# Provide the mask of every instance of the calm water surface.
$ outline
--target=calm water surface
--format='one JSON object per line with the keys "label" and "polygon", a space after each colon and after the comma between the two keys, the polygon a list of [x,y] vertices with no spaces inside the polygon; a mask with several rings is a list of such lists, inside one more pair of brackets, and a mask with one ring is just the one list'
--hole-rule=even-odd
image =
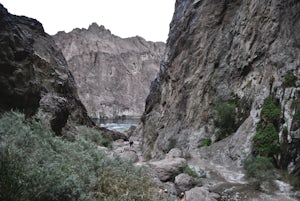
{"label": "calm water surface", "polygon": [[97,119],[93,121],[98,125],[98,126],[107,128],[111,130],[119,131],[120,132],[124,132],[130,128],[132,126],[136,126],[139,124],[140,120],[140,118],[128,118],[124,119]]}

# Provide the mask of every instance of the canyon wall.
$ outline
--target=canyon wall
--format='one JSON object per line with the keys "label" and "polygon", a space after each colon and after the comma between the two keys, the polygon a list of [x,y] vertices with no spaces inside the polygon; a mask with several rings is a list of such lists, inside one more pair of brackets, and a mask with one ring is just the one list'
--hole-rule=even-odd
{"label": "canyon wall", "polygon": [[149,92],[150,84],[158,72],[164,50],[165,44],[161,42],[149,42],[138,36],[130,38],[123,39],[114,35],[102,26],[98,26],[95,22],[86,29],[75,29],[69,33],[59,32],[53,36],[56,43],[63,53],[74,76],[78,86],[79,96],[87,109],[89,116],[96,118],[113,118],[123,116],[141,116],[144,110],[145,100]]}
{"label": "canyon wall", "polygon": [[69,121],[87,125],[94,125],[88,116],[85,108],[79,99],[73,77],[62,54],[58,49],[52,37],[45,32],[41,24],[37,20],[22,16],[11,15],[0,3],[0,63],[0,112],[2,113],[6,111],[15,110],[25,113],[28,117],[33,115],[42,110],[46,114],[52,129],[56,134],[60,135],[63,129]]}
{"label": "canyon wall", "polygon": [[[271,98],[280,109],[280,119],[274,123],[277,130],[279,149],[274,156],[277,165],[291,173],[299,174],[300,169],[299,150],[300,140],[300,78],[300,2],[293,0],[269,0],[265,1],[251,0],[177,0],[175,11],[170,27],[170,31],[165,53],[158,77],[152,82],[150,93],[147,98],[145,111],[142,118],[143,124],[140,131],[143,141],[144,154],[151,158],[162,158],[172,147],[178,147],[188,153],[196,153],[197,157],[209,159],[209,161],[229,167],[233,170],[241,166],[242,160],[250,154],[254,154],[253,141],[257,126],[265,122],[261,113],[264,102],[267,98]],[[234,105],[232,112],[234,116],[231,131],[220,137],[221,128],[216,122],[218,118],[217,107]],[[201,143],[207,139],[211,140],[212,144],[206,147],[199,148]]]}

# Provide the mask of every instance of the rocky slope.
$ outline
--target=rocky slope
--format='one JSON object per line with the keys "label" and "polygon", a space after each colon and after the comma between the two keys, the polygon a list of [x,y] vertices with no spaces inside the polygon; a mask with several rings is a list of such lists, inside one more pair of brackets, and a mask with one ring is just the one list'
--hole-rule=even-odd
{"label": "rocky slope", "polygon": [[[151,85],[150,93],[146,101],[146,107],[142,119],[143,123],[140,133],[143,139],[144,154],[150,158],[162,158],[171,148],[176,147],[182,149],[187,156],[192,157],[190,164],[204,167],[222,177],[224,181],[242,183],[241,164],[243,159],[250,154],[257,154],[253,148],[253,140],[258,124],[265,129],[266,119],[261,113],[265,99],[270,96],[280,110],[280,117],[272,122],[276,128],[278,149],[272,156],[277,166],[299,176],[300,166],[299,154],[300,112],[300,17],[300,2],[293,0],[272,0],[264,1],[252,0],[234,1],[220,0],[177,0],[175,11],[170,27],[170,31],[165,54],[158,76]],[[218,106],[235,107],[230,111],[234,116],[230,123],[231,127],[223,132],[221,125],[216,123],[220,115],[225,113],[218,114]],[[202,148],[197,147],[208,139],[212,141],[212,145]]]}
{"label": "rocky slope", "polygon": [[119,37],[112,35],[111,32],[103,27],[94,23],[87,29],[75,29],[68,33],[60,32],[53,36],[57,45],[62,51],[75,78],[78,88],[80,98],[86,107],[88,111],[89,116],[94,117],[110,117],[108,118],[123,116],[141,116],[144,110],[145,99],[149,92],[150,83],[155,77],[159,69],[159,65],[164,51],[164,43],[160,42],[148,42],[140,37],[136,37],[123,39]]}
{"label": "rocky slope", "polygon": [[52,128],[57,134],[61,134],[62,129],[66,126],[68,119],[81,124],[90,125],[94,125],[88,116],[85,108],[79,99],[75,85],[74,79],[62,54],[58,49],[52,37],[45,33],[41,24],[37,20],[21,16],[12,15],[0,4],[0,76],[0,112],[8,111],[12,109],[22,111],[28,116],[35,115],[38,111],[42,111],[47,114]]}

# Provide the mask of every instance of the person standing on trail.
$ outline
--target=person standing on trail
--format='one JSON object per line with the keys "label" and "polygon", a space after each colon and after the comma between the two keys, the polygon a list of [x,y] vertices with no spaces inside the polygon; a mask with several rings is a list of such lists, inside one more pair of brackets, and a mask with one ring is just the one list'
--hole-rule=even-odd
{"label": "person standing on trail", "polygon": [[181,201],[187,201],[186,196],[184,192],[181,192],[179,196],[180,200]]}
{"label": "person standing on trail", "polygon": [[133,141],[131,139],[129,142],[130,147],[134,146],[133,145]]}

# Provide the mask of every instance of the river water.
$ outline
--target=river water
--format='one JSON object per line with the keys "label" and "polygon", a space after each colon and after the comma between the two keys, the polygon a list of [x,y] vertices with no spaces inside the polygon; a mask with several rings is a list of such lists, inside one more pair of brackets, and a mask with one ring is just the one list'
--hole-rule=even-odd
{"label": "river water", "polygon": [[125,132],[126,131],[132,126],[136,126],[139,124],[140,120],[140,118],[123,118],[121,119],[94,119],[94,121],[98,126],[107,128],[108,129],[117,131],[121,132]]}

